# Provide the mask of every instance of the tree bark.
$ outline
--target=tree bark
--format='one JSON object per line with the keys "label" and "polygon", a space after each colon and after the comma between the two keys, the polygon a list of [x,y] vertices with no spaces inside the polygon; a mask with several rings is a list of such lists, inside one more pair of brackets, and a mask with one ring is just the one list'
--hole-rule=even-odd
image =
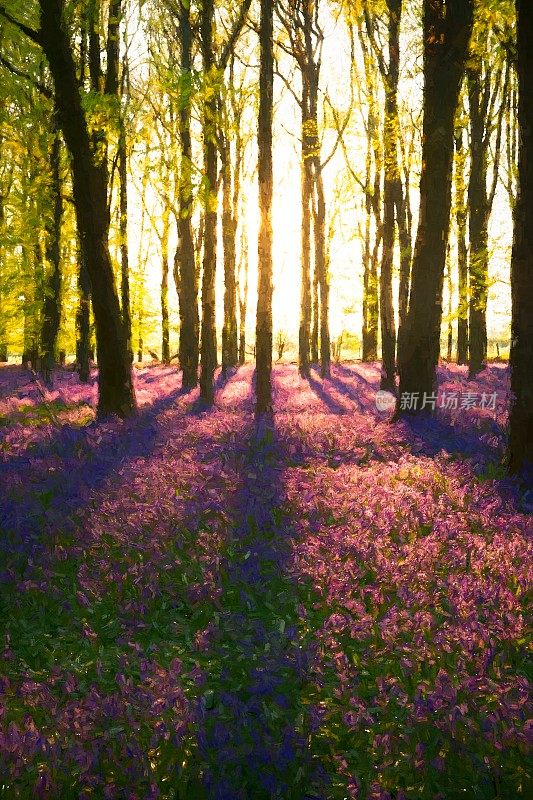
{"label": "tree bark", "polygon": [[61,152],[61,142],[55,112],[52,121],[52,133],[53,137],[50,155],[50,194],[52,213],[46,216],[45,226],[46,234],[45,256],[48,275],[44,292],[43,317],[41,330],[40,363],[40,371],[46,383],[51,381],[52,370],[56,362],[57,343],[60,325],[61,309],[61,267],[60,244],[63,207],[61,192],[60,160]]}
{"label": "tree bark", "polygon": [[170,347],[169,324],[168,291],[169,267],[169,261],[170,211],[168,201],[165,201],[165,207],[163,211],[163,226],[161,243],[162,249],[162,272],[160,292],[162,331],[162,340],[161,359],[164,364],[170,363]]}
{"label": "tree bark", "polygon": [[533,467],[533,355],[533,116],[533,88],[531,82],[533,71],[533,16],[526,0],[516,0],[517,16],[517,66],[519,90],[518,109],[518,120],[520,135],[518,166],[519,188],[515,212],[515,224],[511,271],[512,291],[512,337],[510,361],[511,371],[511,389],[513,396],[510,417],[510,470],[513,474],[529,468],[530,487]]}
{"label": "tree bark", "polygon": [[[444,268],[450,220],[452,175],[454,140],[454,120],[462,78],[464,73],[473,21],[473,3],[469,0],[424,0],[424,112],[422,165],[419,221],[413,266],[410,305],[400,347],[400,400],[397,412],[404,410],[417,412],[431,410],[431,405],[423,402],[433,394],[440,348]],[[402,400],[405,396],[417,399],[416,408],[402,408]]]}
{"label": "tree bark", "polygon": [[487,328],[486,315],[488,292],[488,231],[489,213],[487,193],[487,146],[485,142],[485,132],[487,121],[482,106],[482,95],[490,90],[490,75],[484,79],[489,84],[482,87],[481,63],[480,59],[467,70],[470,120],[470,144],[471,166],[468,190],[469,230],[470,248],[469,271],[470,298],[469,311],[469,373],[472,378],[484,368],[487,354]]}
{"label": "tree bark", "polygon": [[[235,199],[235,194],[232,190],[232,175],[230,145],[226,141],[225,148],[223,170],[223,197],[222,226],[224,261],[224,321],[222,335],[222,368],[224,373],[230,368],[236,366],[238,361],[237,297],[236,280],[236,248],[237,226],[236,208],[231,206]],[[237,166],[234,180],[237,180]]]}
{"label": "tree bark", "polygon": [[249,274],[248,263],[248,240],[245,226],[243,226],[241,237],[241,263],[239,273],[243,279],[243,284],[242,289],[239,282],[239,364],[244,365],[246,358],[246,319],[248,303],[248,289],[249,285],[248,278]]}
{"label": "tree bark", "polygon": [[315,189],[317,197],[317,211],[315,221],[315,265],[320,293],[319,313],[320,317],[320,356],[321,378],[327,378],[330,374],[331,348],[329,326],[329,279],[326,252],[326,207],[322,173],[319,157],[315,158]]}
{"label": "tree bark", "polygon": [[83,250],[83,246],[80,243],[79,251],[78,288],[79,297],[76,322],[77,334],[77,367],[79,379],[81,383],[88,383],[90,375],[90,281],[87,266],[86,258]]}
{"label": "tree bark", "polygon": [[462,129],[458,129],[455,138],[456,160],[455,187],[455,196],[457,235],[458,261],[458,318],[457,341],[457,364],[464,364],[468,362],[468,256],[466,239],[467,229],[467,208],[465,198],[465,184],[466,152],[464,146]]}
{"label": "tree bark", "polygon": [[260,85],[258,131],[258,145],[259,153],[258,162],[260,225],[258,243],[258,293],[256,327],[256,415],[272,411],[272,390],[271,379],[273,334],[272,329],[272,273],[273,269],[272,254],[272,206],[273,184],[272,122],[273,108],[273,71],[274,67],[273,48],[273,0],[261,0],[260,35]]}
{"label": "tree bark", "polygon": [[181,84],[183,94],[180,101],[179,124],[179,133],[181,152],[181,166],[178,197],[178,247],[176,251],[174,263],[174,275],[179,298],[180,329],[179,344],[179,358],[184,388],[191,389],[198,384],[199,342],[198,282],[196,270],[194,243],[191,219],[193,202],[192,183],[191,93],[192,89],[192,35],[189,3],[181,2],[179,22],[181,50]]}
{"label": "tree bark", "polygon": [[302,73],[302,144],[301,183],[302,213],[301,244],[301,289],[299,335],[299,372],[304,377],[308,377],[310,373],[310,355],[312,304],[311,275],[311,228],[312,206],[312,168],[309,153],[313,146],[309,141],[309,130],[306,126],[309,118],[309,87]]}
{"label": "tree bark", "polygon": [[400,46],[399,39],[401,12],[401,0],[387,0],[389,14],[388,31],[388,44],[389,66],[384,76],[385,88],[384,152],[383,222],[383,244],[380,279],[380,307],[382,362],[381,389],[395,391],[396,356],[396,329],[394,312],[392,282],[395,241],[395,209],[402,205],[397,200],[397,194],[401,189],[398,160],[398,113],[397,98],[399,75]]}
{"label": "tree bark", "polygon": [[99,371],[99,390],[98,413],[102,415],[114,413],[124,416],[132,413],[136,409],[131,367],[109,251],[108,240],[110,222],[107,201],[107,168],[97,162],[91,143],[78,85],[74,60],[62,17],[63,3],[59,0],[40,0],[41,20],[40,38],[54,80],[56,99],[62,131],[72,160],[74,202],[79,230],[86,253],[96,327]]}
{"label": "tree bark", "polygon": [[[217,147],[215,139],[217,109],[216,90],[212,85],[203,106],[203,139],[205,176],[207,187],[207,195],[205,213],[204,248],[202,284],[201,360],[200,394],[203,401],[208,405],[212,405],[214,401],[214,374],[217,364],[216,320],[216,305],[215,288],[217,253],[217,164],[218,160]],[[201,32],[204,79],[209,82],[216,80],[216,69],[213,46],[214,0],[204,0],[201,15]]]}

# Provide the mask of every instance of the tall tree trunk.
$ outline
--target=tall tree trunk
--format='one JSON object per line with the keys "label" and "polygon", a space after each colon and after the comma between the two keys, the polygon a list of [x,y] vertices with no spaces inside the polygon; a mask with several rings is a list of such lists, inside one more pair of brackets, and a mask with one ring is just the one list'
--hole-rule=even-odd
{"label": "tall tree trunk", "polygon": [[533,353],[533,137],[533,88],[531,82],[533,71],[533,16],[527,0],[516,0],[517,16],[517,66],[519,90],[518,109],[518,120],[520,135],[519,158],[518,162],[519,188],[515,212],[515,227],[511,270],[512,292],[512,339],[510,360],[511,370],[511,389],[514,397],[510,415],[510,469],[513,474],[525,469],[533,470]]}
{"label": "tall tree trunk", "polygon": [[468,360],[468,255],[466,239],[467,229],[467,207],[465,197],[465,183],[466,153],[463,140],[463,132],[460,127],[456,133],[455,139],[456,159],[455,186],[455,200],[456,212],[458,260],[458,291],[459,295],[458,306],[457,359],[457,364],[466,364]]}
{"label": "tall tree trunk", "polygon": [[4,208],[6,196],[0,192],[0,362],[6,362],[8,357],[8,352],[6,336],[6,328],[5,311],[3,305],[3,275],[2,275],[4,264],[4,246],[3,248],[4,234],[5,212]]}
{"label": "tall tree trunk", "polygon": [[[315,268],[313,272],[312,289],[311,325],[310,344],[310,359],[312,363],[318,363],[319,359],[319,338],[320,316],[320,296],[318,270],[315,260]],[[313,221],[315,240],[317,235],[316,218],[316,209],[313,216]],[[315,246],[315,254],[317,252]]]}
{"label": "tall tree trunk", "polygon": [[[204,248],[202,286],[201,360],[200,393],[203,401],[211,406],[214,401],[214,374],[217,364],[216,320],[216,306],[215,287],[217,256],[217,147],[215,138],[217,107],[217,93],[215,87],[211,86],[203,105],[203,137],[205,178],[207,186],[207,196],[205,212]],[[216,81],[216,69],[213,46],[214,10],[214,0],[204,0],[201,15],[201,31],[204,78],[207,82]]]}
{"label": "tall tree trunk", "polygon": [[[309,116],[309,87],[302,74],[303,83],[302,92],[302,152],[301,175],[302,218],[301,241],[301,291],[299,337],[299,366],[300,374],[304,377],[308,377],[310,373],[310,351],[312,304],[311,277],[311,228],[312,206],[312,167],[309,153],[313,146],[310,141],[308,124]],[[314,137],[310,138],[314,143]]]}
{"label": "tall tree trunk", "polygon": [[76,325],[77,331],[77,345],[76,343],[77,355],[76,359],[79,379],[81,383],[88,383],[90,375],[90,282],[85,254],[81,243],[79,249],[78,285],[79,303],[77,311]]}
{"label": "tall tree trunk", "polygon": [[[362,340],[362,360],[366,362],[377,361],[379,312],[378,273],[378,256],[383,233],[383,227],[381,213],[381,181],[382,159],[381,146],[376,137],[377,124],[375,100],[372,94],[373,88],[368,57],[365,57],[365,68],[369,98],[369,109],[367,125],[367,142],[364,192],[365,190],[365,230],[363,256],[363,317]],[[372,247],[372,217],[375,222],[374,244]],[[372,172],[372,163],[374,162],[374,176]]]}
{"label": "tall tree trunk", "polygon": [[452,173],[454,142],[454,119],[467,56],[473,21],[473,0],[424,0],[424,110],[422,168],[420,191],[420,213],[412,275],[412,284],[408,316],[400,345],[402,352],[400,359],[400,400],[398,411],[402,410],[402,401],[405,397],[418,398],[417,407],[404,410],[416,411],[432,409],[423,401],[433,394],[440,348],[444,268],[450,220]]}
{"label": "tall tree trunk", "polygon": [[119,226],[121,263],[121,309],[127,348],[130,361],[133,361],[132,338],[129,263],[128,232],[127,166],[128,159],[127,155],[126,136],[123,122],[121,119],[118,152],[118,166],[120,190],[120,222]]}
{"label": "tall tree trunk", "polygon": [[485,79],[486,86],[482,86],[481,59],[476,59],[476,63],[467,70],[470,120],[470,145],[471,165],[468,194],[470,254],[469,267],[470,300],[469,313],[469,373],[472,378],[484,368],[487,354],[487,328],[486,315],[488,291],[488,230],[489,214],[487,192],[487,148],[485,144],[485,132],[487,123],[481,97],[490,90],[490,74]]}
{"label": "tall tree trunk", "polygon": [[318,155],[315,160],[315,187],[317,198],[317,211],[315,219],[315,267],[317,275],[320,293],[320,302],[319,306],[320,316],[320,362],[322,379],[330,376],[331,348],[329,326],[329,279],[326,252],[326,208],[322,172]]}
{"label": "tall tree trunk", "polygon": [[243,285],[241,288],[241,278],[239,281],[239,364],[244,365],[246,357],[246,320],[248,301],[248,290],[249,284],[248,279],[249,275],[248,258],[248,241],[247,237],[246,226],[243,226],[241,237],[241,263],[239,273],[242,278]]}
{"label": "tall tree trunk", "polygon": [[395,241],[395,208],[401,206],[401,202],[397,200],[397,193],[402,191],[399,172],[398,157],[398,118],[397,95],[398,90],[400,50],[399,37],[401,13],[401,0],[387,0],[389,14],[388,35],[388,45],[389,65],[384,76],[385,86],[384,149],[383,226],[383,244],[380,279],[380,302],[382,363],[381,388],[391,391],[395,391],[396,353],[396,329],[394,312],[392,282]]}
{"label": "tall tree trunk", "polygon": [[228,368],[236,366],[238,362],[237,296],[236,283],[236,248],[237,222],[235,210],[232,205],[235,198],[232,192],[232,180],[231,155],[229,141],[226,141],[225,147],[222,182],[223,198],[222,223],[224,262],[224,320],[222,334],[222,367],[224,374]]}
{"label": "tall tree trunk", "polygon": [[447,321],[447,361],[452,362],[453,346],[453,288],[451,267],[450,258],[450,249],[448,245],[448,252],[447,267],[446,271],[447,277],[448,306]]}
{"label": "tall tree trunk", "polygon": [[107,169],[95,161],[78,85],[74,60],[62,17],[63,3],[59,0],[40,0],[41,26],[40,38],[54,80],[56,100],[63,134],[72,159],[73,193],[78,226],[85,250],[91,285],[93,307],[96,324],[99,373],[99,394],[98,411],[100,415],[115,413],[124,416],[135,410],[135,400],[129,355],[114,278],[108,243],[109,227],[109,214],[107,200]]}
{"label": "tall tree trunk", "polygon": [[162,272],[160,292],[162,328],[162,351],[161,359],[164,364],[170,363],[169,311],[168,304],[169,255],[170,217],[170,210],[168,201],[165,201],[165,207],[163,213],[163,226],[161,243],[162,249]]}
{"label": "tall tree trunk", "polygon": [[179,358],[184,388],[191,389],[198,384],[199,343],[198,282],[191,217],[193,205],[192,170],[191,103],[192,79],[192,35],[189,3],[179,2],[179,20],[181,51],[181,91],[179,119],[179,133],[181,153],[181,165],[178,198],[178,247],[176,251],[174,265],[174,275],[179,298],[180,329],[179,342]]}
{"label": "tall tree trunk", "polygon": [[258,133],[258,144],[259,154],[258,161],[260,224],[258,246],[258,292],[256,330],[256,413],[261,414],[272,410],[272,389],[271,380],[273,336],[272,329],[272,206],[273,184],[272,123],[273,107],[273,12],[274,0],[261,0],[260,38],[260,87]]}
{"label": "tall tree trunk", "polygon": [[46,234],[45,256],[48,274],[44,296],[43,318],[41,330],[40,365],[40,370],[45,382],[50,383],[52,371],[56,361],[57,343],[60,325],[61,309],[61,267],[60,244],[63,207],[61,192],[60,160],[61,150],[61,141],[55,113],[52,122],[53,137],[50,156],[50,194],[52,214],[47,216],[45,224]]}

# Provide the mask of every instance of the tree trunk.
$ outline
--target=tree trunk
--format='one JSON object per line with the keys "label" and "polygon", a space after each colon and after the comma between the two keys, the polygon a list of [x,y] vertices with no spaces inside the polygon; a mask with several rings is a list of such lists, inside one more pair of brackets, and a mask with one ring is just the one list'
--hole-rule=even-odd
{"label": "tree trunk", "polygon": [[60,160],[61,150],[60,135],[55,115],[52,121],[53,138],[50,157],[50,171],[51,177],[50,194],[52,213],[47,215],[45,223],[46,235],[45,255],[48,271],[48,276],[44,293],[43,320],[41,330],[40,365],[40,371],[46,383],[50,383],[52,370],[56,362],[57,343],[60,325],[61,309],[61,267],[60,244],[63,207],[61,192]]}
{"label": "tree trunk", "polygon": [[[312,321],[311,325],[310,348],[310,359],[312,363],[318,363],[319,359],[319,331],[320,309],[319,282],[317,265],[315,260],[315,268],[313,273],[312,290],[312,304],[311,315]],[[314,225],[315,241],[317,236],[316,219],[316,210],[314,216]],[[316,246],[315,248],[315,256],[316,254]]]}
{"label": "tree trunk", "polygon": [[78,281],[79,303],[77,313],[76,325],[77,331],[77,367],[80,383],[86,383],[89,381],[90,373],[90,282],[85,255],[81,243],[79,249],[79,262]]}
{"label": "tree trunk", "polygon": [[466,240],[467,226],[467,208],[465,198],[465,182],[466,152],[464,146],[462,129],[458,129],[455,137],[456,159],[455,197],[457,232],[458,262],[458,290],[459,296],[458,305],[457,364],[466,364],[468,360],[468,256]]}
{"label": "tree trunk", "polygon": [[[533,88],[531,84],[531,76],[533,72],[533,18],[529,4],[524,0],[517,0],[517,66],[519,90],[518,109],[518,120],[520,135],[519,157],[518,162],[519,188],[515,211],[515,227],[511,270],[512,292],[512,339],[510,360],[511,370],[511,390],[514,396],[510,416],[510,469],[512,473],[533,469],[533,350],[533,140]],[[529,482],[532,476],[530,471]]]}
{"label": "tree trunk", "polygon": [[[214,403],[214,374],[217,364],[216,319],[216,305],[215,288],[217,253],[217,147],[215,139],[217,107],[215,86],[211,86],[203,106],[203,139],[205,176],[207,187],[207,195],[205,213],[204,248],[202,286],[201,360],[200,389],[201,398],[208,406]],[[201,16],[201,31],[204,80],[208,82],[216,81],[216,69],[214,61],[213,39],[214,17],[214,0],[204,0]]]}
{"label": "tree trunk", "polygon": [[[299,372],[304,377],[308,377],[310,373],[310,350],[312,307],[311,274],[311,228],[312,206],[312,168],[309,152],[313,145],[309,142],[309,130],[308,126],[309,112],[309,87],[302,74],[303,85],[302,90],[302,154],[301,177],[302,218],[301,241],[301,292],[299,338]],[[313,142],[315,137],[311,137]]]}
{"label": "tree trunk", "polygon": [[244,284],[241,289],[239,284],[239,364],[244,365],[246,357],[246,318],[248,302],[248,278],[249,274],[248,263],[248,242],[246,230],[246,226],[243,226],[241,244],[241,266],[239,272],[243,277]]}
{"label": "tree trunk", "polygon": [[169,247],[170,221],[169,217],[170,209],[167,201],[165,201],[165,207],[163,213],[163,227],[161,243],[162,247],[162,270],[160,300],[161,304],[162,336],[162,351],[161,359],[164,364],[170,363],[169,320],[168,297],[169,261]]}
{"label": "tree trunk", "polygon": [[395,391],[396,356],[396,329],[394,311],[392,284],[395,241],[395,208],[401,205],[396,199],[397,192],[401,190],[398,160],[398,118],[397,95],[398,90],[400,50],[399,37],[401,13],[401,0],[387,0],[389,14],[388,35],[388,44],[389,64],[385,80],[384,154],[383,223],[383,244],[380,279],[380,304],[382,363],[381,388],[390,391]]}
{"label": "tree trunk", "polygon": [[[461,82],[464,72],[473,20],[473,3],[469,0],[424,0],[424,110],[422,168],[420,191],[420,213],[412,275],[412,283],[408,316],[400,345],[402,352],[400,358],[400,402],[397,410],[418,411],[432,409],[424,401],[433,394],[440,348],[443,282],[446,252],[450,220],[452,175],[454,140],[454,120]],[[405,397],[417,400],[416,407],[405,408],[402,401]]]}
{"label": "tree trunk", "polygon": [[[373,102],[371,99],[368,118],[365,187],[365,230],[363,260],[363,318],[362,341],[362,360],[366,362],[377,361],[377,355],[379,314],[378,277],[378,256],[383,230],[381,218],[381,191],[380,187],[382,159],[379,145],[376,140],[376,121]],[[372,247],[372,215],[375,221],[375,234],[374,247]],[[373,155],[375,159],[375,174],[372,180],[372,165]],[[369,66],[365,60],[366,70]]]}
{"label": "tree trunk", "polygon": [[272,331],[272,206],[273,184],[272,125],[273,105],[273,12],[274,0],[261,0],[260,38],[260,80],[258,134],[258,164],[260,223],[258,246],[258,293],[256,327],[256,413],[261,414],[272,410],[272,391],[271,380],[273,336]]}
{"label": "tree trunk", "polygon": [[40,0],[41,20],[41,41],[54,80],[56,99],[62,131],[72,160],[74,202],[79,230],[83,241],[91,284],[92,300],[96,325],[99,373],[99,392],[98,413],[102,415],[114,413],[124,416],[136,409],[130,361],[108,246],[109,216],[107,201],[107,170],[95,161],[84,111],[82,106],[73,56],[62,16],[62,0]]}
{"label": "tree trunk", "polygon": [[470,66],[467,71],[469,95],[471,167],[468,192],[470,255],[469,266],[470,300],[469,315],[469,373],[472,378],[484,368],[487,354],[487,328],[486,315],[488,291],[488,230],[489,214],[487,194],[487,148],[485,144],[485,129],[488,122],[482,109],[482,94],[490,89],[490,75],[486,79],[489,83],[489,87],[482,87],[481,61],[477,60],[475,66]]}
{"label": "tree trunk", "polygon": [[225,375],[227,369],[236,366],[238,362],[237,296],[236,285],[236,248],[237,222],[235,210],[232,206],[232,181],[231,156],[229,142],[226,142],[223,169],[223,199],[222,226],[224,261],[224,321],[222,333],[222,368]]}
{"label": "tree trunk", "polygon": [[174,275],[179,298],[180,329],[179,344],[179,358],[184,388],[191,389],[198,384],[199,339],[198,287],[192,226],[191,219],[193,203],[192,184],[191,94],[192,88],[192,39],[189,3],[179,3],[180,13],[179,20],[181,48],[181,81],[182,93],[179,116],[179,132],[181,152],[181,167],[179,183],[178,212],[178,244],[174,264]]}
{"label": "tree trunk", "polygon": [[329,279],[326,252],[326,208],[322,172],[318,155],[315,160],[315,187],[317,198],[317,211],[315,219],[315,265],[320,293],[319,311],[320,315],[320,355],[321,375],[322,379],[330,376],[331,348],[329,326]]}
{"label": "tree trunk", "polygon": [[126,136],[123,123],[121,119],[118,152],[118,166],[120,190],[120,223],[119,228],[121,260],[121,309],[127,348],[130,361],[133,362],[131,308],[130,293],[129,260],[128,237],[128,211],[127,188],[127,155]]}

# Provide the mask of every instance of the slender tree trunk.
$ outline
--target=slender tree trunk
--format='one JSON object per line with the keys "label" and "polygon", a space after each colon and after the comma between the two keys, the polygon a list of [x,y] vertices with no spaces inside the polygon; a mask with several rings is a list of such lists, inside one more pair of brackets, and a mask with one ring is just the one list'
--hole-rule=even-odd
{"label": "slender tree trunk", "polygon": [[400,51],[399,38],[401,11],[401,0],[387,0],[389,13],[388,40],[389,65],[385,78],[384,161],[383,215],[383,244],[380,279],[380,301],[382,364],[381,388],[395,392],[396,352],[396,330],[394,312],[392,283],[395,240],[395,212],[397,191],[401,189],[398,160],[398,113],[397,100]]}
{"label": "slender tree trunk", "polygon": [[222,367],[224,374],[228,368],[236,366],[238,361],[237,297],[236,282],[236,249],[237,221],[235,211],[232,207],[234,196],[232,192],[232,181],[231,156],[229,142],[226,142],[223,169],[223,198],[222,225],[224,260],[224,321],[222,335]]}
{"label": "slender tree trunk", "polygon": [[322,172],[318,155],[315,161],[315,186],[317,197],[317,212],[315,220],[315,265],[320,293],[320,353],[321,375],[323,379],[330,376],[331,348],[329,326],[329,279],[326,252],[326,208]]}
{"label": "slender tree trunk", "polygon": [[127,169],[127,158],[126,136],[122,120],[120,124],[121,129],[119,138],[118,165],[120,192],[120,222],[119,226],[121,261],[121,309],[127,348],[130,361],[133,361],[130,287],[129,264],[128,229]]}
{"label": "slender tree trunk", "polygon": [[518,121],[520,134],[519,157],[518,161],[519,187],[515,213],[515,227],[511,270],[512,292],[512,338],[510,362],[511,368],[511,389],[514,397],[510,417],[510,469],[513,474],[529,468],[529,487],[533,471],[533,364],[533,138],[533,88],[531,82],[533,71],[533,16],[527,0],[517,0],[517,66],[519,91],[518,108]]}
{"label": "slender tree trunk", "polygon": [[241,260],[240,275],[242,275],[243,281],[242,291],[239,284],[239,364],[244,365],[246,357],[246,318],[248,302],[248,288],[249,284],[248,279],[249,274],[248,263],[248,241],[245,225],[242,230],[241,249]]}
{"label": "slender tree trunk", "polygon": [[404,185],[399,177],[398,184],[398,190],[396,196],[396,215],[399,233],[400,253],[400,273],[398,293],[398,324],[397,347],[397,368],[399,372],[399,358],[398,343],[407,318],[410,291],[412,256],[412,214],[410,202],[410,193],[409,164],[407,166]]}
{"label": "slender tree trunk", "polygon": [[467,70],[469,94],[471,170],[468,191],[469,228],[470,250],[469,274],[470,294],[469,319],[469,373],[472,378],[484,368],[487,355],[487,328],[486,315],[488,292],[488,231],[489,213],[487,193],[487,149],[485,145],[485,130],[488,122],[482,109],[482,94],[490,89],[490,74],[485,80],[489,82],[489,86],[482,86],[481,60]]}
{"label": "slender tree trunk", "polygon": [[6,337],[6,330],[5,311],[3,305],[3,276],[2,274],[4,266],[4,251],[3,242],[5,218],[5,212],[4,207],[6,196],[0,192],[0,362],[6,362],[8,357],[8,351]]}
{"label": "slender tree trunk", "polygon": [[80,243],[79,250],[78,287],[79,299],[76,322],[77,334],[77,367],[80,383],[86,383],[89,381],[90,373],[90,281],[83,247]]}
{"label": "slender tree trunk", "polygon": [[457,363],[466,364],[468,360],[468,255],[466,239],[467,227],[467,208],[465,198],[465,185],[466,151],[464,147],[462,129],[458,129],[455,138],[456,160],[455,199],[456,213],[458,260],[458,291],[459,295],[458,306]]}
{"label": "slender tree trunk", "polygon": [[[203,401],[211,406],[214,401],[214,374],[217,364],[216,313],[215,281],[216,277],[217,247],[217,147],[215,139],[217,107],[217,92],[213,86],[207,94],[203,109],[203,138],[205,175],[208,195],[205,211],[204,249],[202,285],[201,361],[200,392]],[[205,80],[211,83],[216,77],[213,45],[214,11],[214,0],[204,0],[201,18],[202,55]]]}
{"label": "slender tree trunk", "polygon": [[447,277],[448,306],[447,338],[447,361],[452,362],[453,346],[453,288],[449,246],[448,248]]}
{"label": "slender tree trunk", "polygon": [[56,99],[63,134],[72,159],[74,201],[78,225],[85,249],[91,285],[93,307],[96,324],[99,373],[99,396],[98,411],[100,415],[115,413],[124,416],[135,410],[135,398],[128,350],[108,246],[109,216],[107,201],[107,170],[95,162],[78,86],[75,66],[62,15],[62,0],[40,0],[41,18],[41,41],[54,80]]}
{"label": "slender tree trunk", "polygon": [[[378,273],[378,256],[382,238],[383,228],[381,217],[381,191],[380,187],[382,162],[381,152],[379,144],[376,140],[376,121],[373,98],[371,98],[368,118],[365,186],[365,233],[363,257],[363,319],[362,342],[362,360],[366,362],[377,361],[377,355],[379,314]],[[374,244],[372,248],[372,217],[375,221],[375,232]],[[374,174],[372,179],[372,164],[375,158]],[[370,78],[367,74],[367,81],[370,90]],[[369,67],[367,61],[364,62],[368,73]]]}
{"label": "slender tree trunk", "polygon": [[299,369],[302,377],[308,377],[310,373],[310,350],[312,307],[311,276],[311,228],[312,206],[312,167],[309,152],[312,145],[309,141],[309,130],[308,126],[309,114],[309,88],[302,74],[303,81],[302,96],[302,153],[301,176],[302,218],[301,243],[301,292],[299,338]]}
{"label": "slender tree trunk", "polygon": [[168,306],[169,254],[170,218],[170,208],[166,200],[163,215],[163,227],[161,244],[162,246],[162,270],[160,298],[161,304],[162,336],[162,354],[161,359],[164,364],[170,363],[169,311]]}
{"label": "slender tree trunk", "polygon": [[198,384],[199,343],[198,280],[196,271],[195,252],[191,218],[193,205],[192,174],[191,98],[192,84],[192,36],[189,3],[179,3],[180,11],[179,21],[181,48],[181,81],[182,93],[179,116],[179,133],[181,152],[181,167],[179,184],[178,211],[178,244],[174,264],[174,275],[179,297],[180,328],[179,347],[179,358],[184,388],[191,389]]}
{"label": "slender tree trunk", "polygon": [[273,12],[274,0],[261,0],[260,38],[260,85],[258,135],[259,160],[258,158],[260,222],[258,249],[258,291],[256,333],[256,413],[261,414],[272,410],[272,389],[271,380],[273,336],[272,329],[272,206],[273,184],[272,125],[273,105]]}
{"label": "slender tree trunk", "polygon": [[[310,347],[310,359],[312,363],[318,363],[319,359],[319,338],[320,316],[320,296],[318,270],[315,261],[315,268],[313,273],[312,288],[311,330]],[[317,235],[316,220],[316,211],[314,217],[314,226],[315,240]],[[316,246],[315,253],[316,255]]]}
{"label": "slender tree trunk", "polygon": [[[473,20],[473,3],[469,0],[424,0],[424,110],[422,168],[420,191],[420,213],[413,269],[409,311],[401,343],[400,400],[398,411],[405,410],[414,411],[431,410],[431,405],[426,402],[433,394],[440,348],[444,268],[450,220],[452,175],[454,140],[454,120],[461,82],[464,72]],[[402,408],[403,398],[417,399],[416,408]]]}
{"label": "slender tree trunk", "polygon": [[43,318],[41,330],[40,365],[40,371],[46,383],[50,383],[52,370],[56,362],[57,343],[60,325],[61,311],[61,267],[60,244],[63,207],[61,192],[60,160],[61,150],[61,143],[59,131],[54,114],[52,125],[53,137],[50,158],[50,173],[51,177],[50,192],[52,215],[48,215],[45,224],[47,236],[45,250],[45,254],[48,270],[48,276],[44,293]]}

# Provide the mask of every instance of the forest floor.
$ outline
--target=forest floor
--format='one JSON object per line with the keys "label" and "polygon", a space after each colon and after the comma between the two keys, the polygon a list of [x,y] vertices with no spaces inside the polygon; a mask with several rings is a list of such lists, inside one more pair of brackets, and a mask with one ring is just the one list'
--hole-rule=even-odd
{"label": "forest floor", "polygon": [[470,383],[462,367],[441,368],[441,402],[457,392],[458,409],[441,409],[434,419],[392,423],[375,407],[380,365],[333,365],[331,379],[302,381],[293,365],[274,368],[275,415],[257,424],[253,417],[253,372],[249,365],[218,381],[215,409],[201,410],[195,393],[183,393],[176,369],[158,367],[135,370],[140,412],[134,420],[94,421],[95,385],[80,386],[72,372],[58,372],[47,404],[21,367],[0,368],[0,798],[126,798],[130,800],[390,799],[516,798],[528,796],[527,737],[532,734],[527,678],[526,593],[531,581],[531,520],[515,482],[505,478],[501,465],[508,403],[508,371],[494,365]]}

